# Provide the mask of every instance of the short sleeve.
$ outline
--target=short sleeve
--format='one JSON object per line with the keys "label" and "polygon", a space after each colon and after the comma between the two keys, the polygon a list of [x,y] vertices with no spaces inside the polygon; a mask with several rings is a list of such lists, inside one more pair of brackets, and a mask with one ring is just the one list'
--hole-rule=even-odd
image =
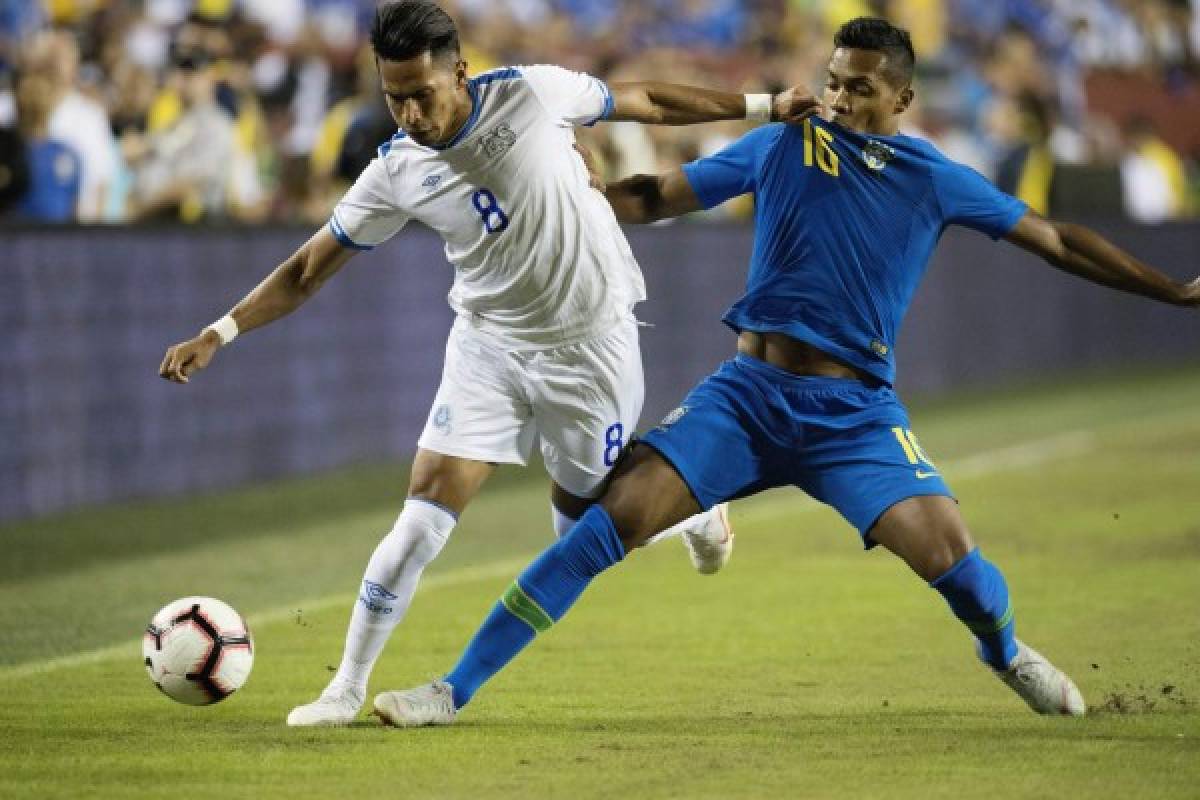
{"label": "short sleeve", "polygon": [[409,215],[396,205],[386,165],[382,158],[375,158],[368,165],[336,206],[330,221],[330,227],[335,237],[343,246],[358,250],[368,250],[390,238],[402,229],[409,220]]}
{"label": "short sleeve", "polygon": [[1000,190],[982,175],[969,167],[952,161],[934,171],[935,191],[947,224],[958,224],[979,231],[997,239],[1007,235],[1027,211],[1026,203]]}
{"label": "short sleeve", "polygon": [[588,74],[570,71],[557,66],[537,65],[520,67],[519,71],[547,111],[561,124],[590,126],[612,114],[613,100],[610,90],[605,82]]}
{"label": "short sleeve", "polygon": [[771,149],[781,136],[784,126],[779,123],[756,128],[711,156],[699,159],[683,166],[683,172],[704,208],[710,209],[734,197],[755,191],[762,165]]}

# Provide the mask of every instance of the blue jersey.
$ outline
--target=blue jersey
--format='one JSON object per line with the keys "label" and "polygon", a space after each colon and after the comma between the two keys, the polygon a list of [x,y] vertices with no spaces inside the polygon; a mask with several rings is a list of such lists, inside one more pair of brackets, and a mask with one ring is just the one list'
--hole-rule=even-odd
{"label": "blue jersey", "polygon": [[80,158],[73,149],[59,141],[50,138],[28,143],[27,152],[30,174],[30,188],[18,203],[17,210],[24,217],[43,222],[68,222],[74,219],[80,191],[82,170]]}
{"label": "blue jersey", "polygon": [[734,196],[754,192],[756,232],[746,291],[723,318],[735,331],[779,332],[810,344],[890,385],[895,377],[894,349],[899,326],[942,231],[948,224],[961,224],[998,238],[1008,233],[1027,210],[1023,203],[999,190],[978,173],[945,157],[926,141],[906,136],[869,136],[815,118],[800,125],[773,124],[757,128],[716,154],[682,167],[701,204],[709,209]]}

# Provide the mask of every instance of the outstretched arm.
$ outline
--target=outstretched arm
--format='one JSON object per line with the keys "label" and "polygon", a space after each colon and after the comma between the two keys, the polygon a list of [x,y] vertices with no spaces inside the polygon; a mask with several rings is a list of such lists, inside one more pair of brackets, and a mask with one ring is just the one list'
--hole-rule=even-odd
{"label": "outstretched arm", "polygon": [[715,206],[731,198],[755,191],[763,160],[788,129],[781,126],[756,128],[712,155],[657,175],[635,175],[605,187],[589,152],[578,147],[588,169],[591,184],[604,193],[619,220],[628,223],[647,223]]}
{"label": "outstretched arm", "polygon": [[704,207],[680,167],[659,175],[635,175],[611,184],[606,184],[598,168],[594,155],[589,148],[577,143],[573,147],[579,154],[588,172],[590,186],[604,194],[619,221],[626,223],[645,224],[702,209]]}
{"label": "outstretched arm", "polygon": [[607,186],[602,190],[620,222],[643,224],[674,217],[704,208],[680,167],[666,173],[655,175],[635,175]]}
{"label": "outstretched arm", "polygon": [[1180,306],[1200,307],[1200,277],[1188,283],[1180,283],[1128,254],[1085,226],[1051,220],[1029,210],[1006,236],[1007,240],[1039,256],[1056,268],[1099,284]]}
{"label": "outstretched arm", "polygon": [[614,108],[608,119],[615,121],[634,121],[648,124],[685,125],[723,120],[752,119],[767,121],[797,122],[818,111],[819,103],[808,91],[794,87],[771,97],[764,95],[748,95],[660,82],[641,82],[615,83],[610,86]]}
{"label": "outstretched arm", "polygon": [[[324,226],[238,303],[229,314],[236,328],[232,331],[235,335],[267,324],[294,311],[321,288],[356,252],[340,245],[328,227]],[[208,327],[194,337],[169,348],[160,367],[160,377],[178,383],[187,383],[191,373],[207,366],[222,343],[221,337],[213,327]]]}

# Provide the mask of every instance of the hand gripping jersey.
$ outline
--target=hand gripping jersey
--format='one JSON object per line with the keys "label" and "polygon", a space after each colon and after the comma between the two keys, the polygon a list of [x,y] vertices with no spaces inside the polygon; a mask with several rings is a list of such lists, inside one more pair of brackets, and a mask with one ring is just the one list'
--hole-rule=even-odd
{"label": "hand gripping jersey", "polygon": [[559,345],[599,335],[620,319],[631,317],[632,306],[645,298],[644,280],[607,200],[589,187],[586,169],[574,147],[573,125],[590,125],[612,113],[612,98],[605,83],[595,78],[548,65],[499,69],[470,79],[468,87],[473,106],[469,121],[445,147],[423,147],[399,132],[385,144],[335,209],[330,226],[342,245],[367,250],[396,234],[412,218],[440,233],[456,275],[448,300],[455,311],[481,329],[533,346]]}
{"label": "hand gripping jersey", "polygon": [[756,230],[746,292],[725,315],[724,321],[737,331],[780,332],[810,344],[890,385],[895,377],[894,347],[900,324],[939,237],[948,224],[961,224],[998,238],[1009,232],[1027,210],[1022,202],[1000,191],[975,171],[946,158],[929,143],[911,136],[867,136],[817,118],[798,125],[769,125],[754,130],[715,155],[684,166],[685,175],[704,207],[712,207],[731,197],[753,191],[756,203]]}

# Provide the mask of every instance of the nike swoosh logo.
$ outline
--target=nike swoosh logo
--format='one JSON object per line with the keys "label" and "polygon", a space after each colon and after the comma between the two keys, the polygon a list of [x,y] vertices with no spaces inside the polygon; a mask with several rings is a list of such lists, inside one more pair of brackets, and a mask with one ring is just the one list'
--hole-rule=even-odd
{"label": "nike swoosh logo", "polygon": [[917,479],[924,479],[937,476],[940,474],[935,471],[926,472],[921,470],[916,470],[915,475]]}

